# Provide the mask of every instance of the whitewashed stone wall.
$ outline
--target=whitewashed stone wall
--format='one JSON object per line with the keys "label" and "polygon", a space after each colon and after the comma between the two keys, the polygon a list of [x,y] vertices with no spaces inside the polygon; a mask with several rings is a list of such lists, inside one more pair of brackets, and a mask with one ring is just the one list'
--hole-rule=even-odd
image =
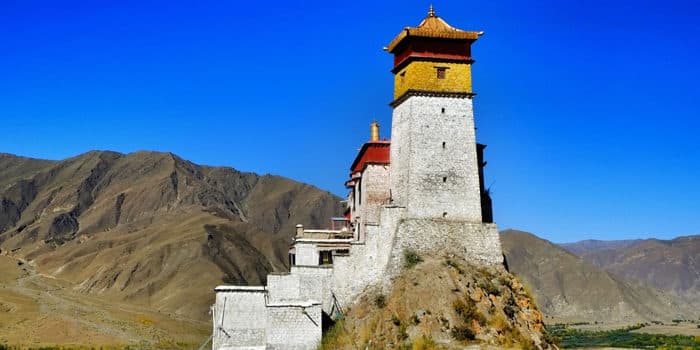
{"label": "whitewashed stone wall", "polygon": [[331,294],[331,278],[333,271],[332,266],[293,266],[291,269],[291,274],[297,276],[299,280],[299,300],[310,300],[322,303],[322,309],[330,314],[333,304],[333,300]]}
{"label": "whitewashed stone wall", "polygon": [[298,304],[292,305],[278,304],[269,304],[266,309],[268,338],[266,350],[311,350],[316,349],[321,340],[322,335],[321,318],[321,306],[318,302],[314,304]]}
{"label": "whitewashed stone wall", "polygon": [[216,288],[216,300],[212,312],[213,329],[212,348],[217,349],[227,348],[246,349],[265,349],[267,338],[267,327],[265,292],[265,287],[221,286]]}
{"label": "whitewashed stone wall", "polygon": [[382,282],[386,277],[385,272],[388,264],[399,219],[405,214],[405,208],[394,206],[383,206],[380,212],[380,225],[367,225],[365,242],[352,244],[349,256],[339,256],[334,258],[334,262],[331,281],[331,290],[335,295],[343,308],[353,302],[366,287]]}
{"label": "whitewashed stone wall", "polygon": [[319,301],[299,299],[306,297],[298,294],[320,294],[313,291],[324,289],[319,283],[309,282],[312,276],[322,274],[327,282],[331,269],[316,268],[314,272],[306,271],[298,275],[292,274],[285,275],[279,274],[267,276],[272,283],[267,287],[221,286],[216,288],[216,302],[212,309],[213,327],[212,349],[261,350],[277,349],[308,350],[316,349],[322,337],[322,305]]}
{"label": "whitewashed stone wall", "polygon": [[360,224],[362,228],[367,224],[378,224],[380,219],[380,212],[382,207],[388,203],[390,197],[389,186],[389,165],[368,164],[362,173],[362,177],[363,185],[361,191],[362,191],[363,205],[361,214],[361,220]]}
{"label": "whitewashed stone wall", "polygon": [[319,265],[319,254],[316,247],[316,243],[297,241],[294,246],[295,248],[295,254],[296,265],[307,266],[315,266]]}
{"label": "whitewashed stone wall", "polygon": [[391,259],[386,272],[387,276],[397,275],[403,267],[404,253],[408,248],[420,254],[439,254],[460,256],[479,265],[491,266],[503,264],[503,255],[499,235],[496,224],[447,220],[443,219],[415,219],[409,218],[399,221],[396,237],[392,247]]}
{"label": "whitewashed stone wall", "polygon": [[392,123],[391,166],[391,186],[394,203],[407,208],[407,217],[416,218],[433,218],[444,217],[448,219],[481,222],[481,211],[479,182],[472,100],[468,98],[417,96],[412,96],[394,109]]}
{"label": "whitewashed stone wall", "polygon": [[289,303],[287,302],[302,300],[300,297],[300,279],[297,275],[289,273],[275,273],[267,275],[267,299],[269,303]]}

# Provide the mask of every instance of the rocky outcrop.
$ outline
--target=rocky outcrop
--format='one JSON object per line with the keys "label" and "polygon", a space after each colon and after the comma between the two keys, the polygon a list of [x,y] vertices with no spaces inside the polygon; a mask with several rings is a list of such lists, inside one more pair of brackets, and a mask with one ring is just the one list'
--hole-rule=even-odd
{"label": "rocky outcrop", "polygon": [[324,338],[323,349],[374,349],[397,348],[404,346],[423,349],[459,349],[469,344],[530,349],[550,347],[545,331],[542,315],[524,286],[502,267],[478,267],[461,258],[452,256],[417,256],[416,266],[409,266],[393,281],[391,290],[385,295],[373,289],[364,293],[358,304],[349,306],[344,316]]}

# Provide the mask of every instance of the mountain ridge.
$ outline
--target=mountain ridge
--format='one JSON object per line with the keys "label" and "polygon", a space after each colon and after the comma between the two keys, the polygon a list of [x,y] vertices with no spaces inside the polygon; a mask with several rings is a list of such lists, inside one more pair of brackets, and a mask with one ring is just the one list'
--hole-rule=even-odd
{"label": "mountain ridge", "polygon": [[542,311],[552,320],[559,322],[593,322],[608,321],[630,323],[663,319],[668,320],[675,318],[697,318],[693,311],[689,312],[684,303],[668,293],[626,280],[602,269],[553,243],[526,232],[509,229],[501,232],[501,240],[509,269],[531,287]]}
{"label": "mountain ridge", "polygon": [[638,240],[632,244],[604,249],[581,250],[577,255],[589,262],[612,273],[627,279],[638,281],[675,294],[685,301],[700,307],[700,235],[686,235],[667,240],[653,238],[649,239]]}
{"label": "mountain ridge", "polygon": [[[326,191],[282,177],[241,172],[229,167],[200,166],[171,153],[142,151],[125,154],[108,151],[91,151],[59,161],[45,161],[6,155],[0,157],[0,178],[8,184],[0,190],[0,250],[36,264],[37,270],[47,275],[71,281],[82,292],[104,294],[115,300],[127,300],[189,317],[200,318],[206,315],[213,296],[211,287],[224,283],[261,284],[269,272],[287,269],[286,252],[296,224],[325,227],[328,218],[340,212],[340,199]],[[182,307],[183,301],[194,297],[195,301],[190,307]]]}

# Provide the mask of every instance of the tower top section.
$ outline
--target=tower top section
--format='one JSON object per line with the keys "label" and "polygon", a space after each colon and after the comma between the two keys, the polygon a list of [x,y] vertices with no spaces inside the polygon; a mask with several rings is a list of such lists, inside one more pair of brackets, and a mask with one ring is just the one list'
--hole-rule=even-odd
{"label": "tower top section", "polygon": [[466,41],[470,43],[477,40],[484,32],[466,31],[452,27],[441,18],[436,15],[433,7],[431,4],[428,14],[417,27],[405,27],[390,43],[387,47],[387,51],[395,54],[400,51],[403,45],[415,38],[432,39],[445,39],[451,41]]}
{"label": "tower top section", "polygon": [[473,96],[471,80],[471,65],[474,61],[471,52],[471,46],[484,32],[466,31],[452,27],[441,18],[436,15],[435,11],[431,5],[428,14],[417,27],[406,27],[393,39],[386,49],[394,56],[394,64],[392,72],[395,76],[393,107],[399,104],[407,97],[418,94],[437,94],[443,96],[447,94],[462,97]]}

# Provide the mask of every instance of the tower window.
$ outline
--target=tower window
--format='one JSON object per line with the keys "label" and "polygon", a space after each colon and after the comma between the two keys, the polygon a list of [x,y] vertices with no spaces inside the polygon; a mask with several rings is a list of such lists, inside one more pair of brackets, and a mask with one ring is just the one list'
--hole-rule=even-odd
{"label": "tower window", "polygon": [[443,215],[443,218],[447,216],[447,212],[443,212],[442,217]]}
{"label": "tower window", "polygon": [[357,190],[358,202],[358,206],[362,204],[362,190],[361,192],[362,179],[358,180]]}
{"label": "tower window", "polygon": [[443,183],[446,183],[447,179],[447,177],[443,177]]}
{"label": "tower window", "polygon": [[331,251],[322,251],[320,252],[319,253],[319,265],[331,265],[333,264],[332,253]]}
{"label": "tower window", "polygon": [[445,112],[445,108],[442,108],[441,111],[444,115]]}
{"label": "tower window", "polygon": [[446,75],[447,67],[436,67],[437,77],[439,79],[445,79]]}
{"label": "tower window", "polygon": [[445,149],[446,147],[446,142],[442,142],[442,148]]}

